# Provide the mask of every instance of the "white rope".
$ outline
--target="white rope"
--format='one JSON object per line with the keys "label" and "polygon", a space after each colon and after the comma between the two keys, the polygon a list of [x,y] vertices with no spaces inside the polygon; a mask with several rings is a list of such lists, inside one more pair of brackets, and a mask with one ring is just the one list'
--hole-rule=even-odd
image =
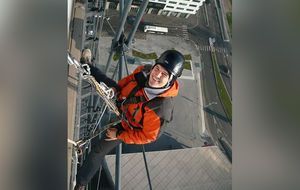
{"label": "white rope", "polygon": [[74,141],[70,139],[67,139],[67,142],[73,144],[75,146],[77,146],[77,143]]}
{"label": "white rope", "polygon": [[88,80],[88,81],[96,90],[99,96],[103,99],[110,109],[112,111],[118,116],[120,115],[120,113],[117,107],[112,99],[114,98],[115,94],[113,89],[108,87],[105,83],[102,82],[98,83],[93,76],[91,76],[90,66],[87,64],[80,64],[78,61],[71,57],[71,56],[68,52],[68,64],[71,65],[75,66],[75,67],[79,72],[83,79]]}

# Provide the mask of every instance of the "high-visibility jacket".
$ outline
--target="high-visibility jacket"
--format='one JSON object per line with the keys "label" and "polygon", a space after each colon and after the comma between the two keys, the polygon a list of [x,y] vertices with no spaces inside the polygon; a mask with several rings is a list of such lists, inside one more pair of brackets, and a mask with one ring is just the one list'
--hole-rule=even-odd
{"label": "high-visibility jacket", "polygon": [[122,130],[118,131],[117,138],[128,144],[146,144],[155,141],[162,131],[164,125],[172,120],[173,108],[173,97],[177,96],[179,89],[179,85],[176,80],[171,87],[167,90],[153,99],[151,100],[148,99],[144,91],[144,87],[146,82],[146,78],[143,75],[142,71],[149,72],[152,66],[147,65],[145,66],[140,66],[135,69],[133,73],[122,79],[117,83],[113,80],[109,78],[104,74],[96,67],[90,66],[92,74],[98,82],[102,82],[106,83],[110,87],[115,87],[119,92],[117,99],[118,99],[118,102],[122,102],[126,99],[130,99],[129,95],[132,95],[136,97],[142,97],[146,101],[141,101],[137,103],[125,104],[119,106],[119,108],[123,114],[123,118],[121,122]]}
{"label": "high-visibility jacket", "polygon": [[[179,89],[179,85],[176,80],[171,87],[167,90],[153,99],[149,100],[146,95],[143,87],[137,89],[133,96],[138,97],[142,96],[146,101],[142,102],[127,104],[120,106],[120,108],[123,113],[125,117],[121,122],[123,129],[120,134],[117,135],[117,138],[128,144],[146,144],[155,141],[159,135],[161,131],[161,127],[168,122],[172,121],[173,107],[173,97],[177,96]],[[119,101],[122,101],[130,95],[135,88],[139,85],[146,85],[141,76],[140,78],[142,70],[146,70],[146,66],[138,66],[132,74],[120,80],[118,84],[120,91],[118,98]]]}

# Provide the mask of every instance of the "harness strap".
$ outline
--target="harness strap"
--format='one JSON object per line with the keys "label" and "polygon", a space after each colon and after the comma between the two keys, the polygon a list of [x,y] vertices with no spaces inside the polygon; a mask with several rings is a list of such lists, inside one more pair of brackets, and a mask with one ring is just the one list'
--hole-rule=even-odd
{"label": "harness strap", "polygon": [[125,100],[126,101],[122,101],[118,100],[116,102],[117,107],[121,108],[120,107],[122,104],[124,105],[131,104],[133,104],[138,103],[142,101],[146,101],[145,97],[141,96],[139,97],[141,98],[137,98],[136,99],[135,94],[142,88],[138,85],[134,87],[129,94]]}
{"label": "harness strap", "polygon": [[145,107],[149,105],[150,103],[158,105],[160,105],[160,104],[164,98],[160,97],[156,97],[152,99],[151,100],[146,102],[142,104],[142,109],[141,107],[142,111],[142,117],[140,121],[140,123],[143,127],[144,115],[145,111],[146,113]]}
{"label": "harness strap", "polygon": [[140,103],[141,102],[147,102],[147,99],[143,96],[132,96],[134,97],[125,98],[127,99],[123,102],[117,101],[117,106],[120,107],[121,105],[136,104]]}
{"label": "harness strap", "polygon": [[[142,102],[142,106],[141,109],[142,113],[142,117],[139,123],[136,123],[142,126],[143,126],[144,117],[144,113],[146,112],[145,108],[149,103],[153,103],[153,105],[159,105],[160,103],[164,98],[160,97],[156,97],[150,100],[148,100],[143,96],[135,96],[135,95],[143,86],[140,85],[142,84],[137,84],[131,91],[127,97],[124,101],[117,100],[116,103],[117,107],[119,108],[123,105],[133,104],[137,104]],[[139,77],[142,77],[138,75],[143,73],[142,72],[138,73],[136,75],[137,79]],[[150,67],[145,68],[145,70],[150,70],[151,68],[151,64]],[[127,122],[130,126],[132,128],[137,128],[133,126],[129,123],[129,122]]]}

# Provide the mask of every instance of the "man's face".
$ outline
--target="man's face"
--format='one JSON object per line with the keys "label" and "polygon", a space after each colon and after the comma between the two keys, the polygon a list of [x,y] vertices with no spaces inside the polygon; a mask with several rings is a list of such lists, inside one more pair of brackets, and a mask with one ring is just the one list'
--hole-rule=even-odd
{"label": "man's face", "polygon": [[148,84],[149,84],[150,87],[155,88],[160,88],[164,87],[167,83],[169,79],[169,75],[166,69],[164,69],[161,65],[157,64],[152,69],[150,73],[149,80]]}

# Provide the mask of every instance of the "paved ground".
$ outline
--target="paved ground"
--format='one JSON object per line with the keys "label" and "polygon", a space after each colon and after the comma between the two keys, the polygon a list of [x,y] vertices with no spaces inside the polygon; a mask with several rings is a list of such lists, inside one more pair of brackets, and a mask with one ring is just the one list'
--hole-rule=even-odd
{"label": "paved ground", "polygon": [[[202,131],[201,117],[199,99],[199,81],[196,81],[194,73],[199,72],[200,68],[196,68],[195,64],[200,65],[199,61],[200,61],[199,53],[192,42],[183,40],[182,38],[170,36],[164,36],[151,34],[147,34],[145,40],[139,39],[133,44],[132,48],[145,53],[150,53],[155,52],[158,56],[165,50],[174,48],[184,54],[190,54],[193,60],[192,67],[193,71],[184,70],[182,77],[179,81],[180,85],[180,91],[179,96],[175,100],[175,104],[174,119],[167,128],[165,136],[162,136],[158,144],[161,144],[161,149],[165,149],[165,147],[173,147],[177,148],[182,147],[197,147],[203,145],[203,140],[200,135]],[[101,57],[100,64],[103,69],[109,54],[107,46],[111,43],[112,38],[108,37],[103,37],[99,40],[101,41],[99,56]],[[129,66],[130,73],[136,66]],[[156,150],[160,149],[159,145],[155,144]],[[131,52],[127,52],[129,56],[132,56]],[[174,141],[168,141],[165,139],[171,139]],[[171,144],[177,142],[174,146]]]}
{"label": "paved ground", "polygon": [[[189,190],[193,189],[210,190],[228,190],[232,189],[231,170],[231,165],[227,159],[215,145],[210,147],[204,147],[167,151],[147,152],[146,154],[151,181],[152,187],[153,189],[162,190]],[[135,190],[149,189],[149,187],[142,153],[137,153],[133,154],[122,154],[122,163],[121,168],[122,172],[121,177],[121,189],[128,190],[137,189]],[[108,155],[106,158],[109,169],[112,175],[112,179],[114,180],[115,174],[114,166],[115,166],[115,155]]]}

